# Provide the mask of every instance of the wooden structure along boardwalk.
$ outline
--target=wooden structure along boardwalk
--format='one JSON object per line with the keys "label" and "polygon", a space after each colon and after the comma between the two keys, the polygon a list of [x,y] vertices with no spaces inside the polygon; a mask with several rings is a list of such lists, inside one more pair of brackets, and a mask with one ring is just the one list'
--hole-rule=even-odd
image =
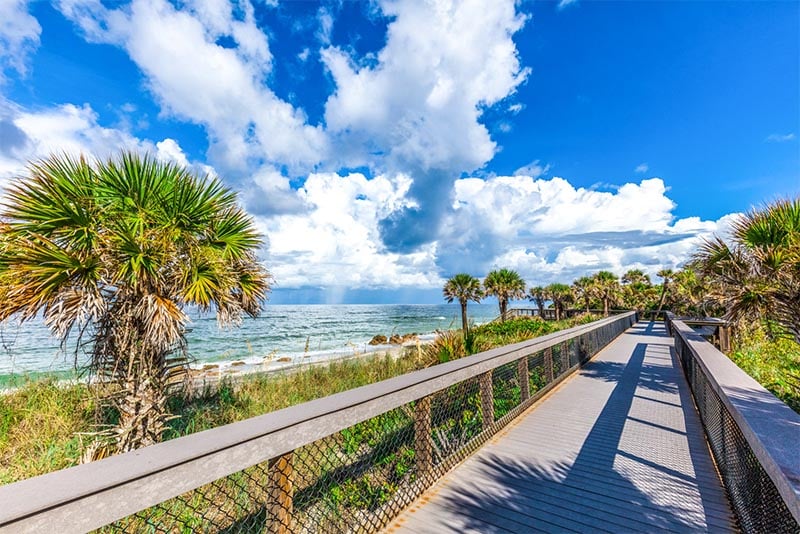
{"label": "wooden structure along boardwalk", "polygon": [[597,354],[581,371],[495,436],[489,443],[438,482],[387,527],[386,532],[440,533],[447,532],[675,532],[698,531],[729,532],[737,529],[728,499],[710,454],[701,424],[679,363],[662,323],[639,322]]}

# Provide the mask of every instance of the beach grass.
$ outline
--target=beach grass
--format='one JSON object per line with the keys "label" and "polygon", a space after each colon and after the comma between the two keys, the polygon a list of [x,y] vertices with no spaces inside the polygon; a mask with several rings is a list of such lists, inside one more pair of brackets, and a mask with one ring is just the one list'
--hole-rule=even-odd
{"label": "beach grass", "polygon": [[268,374],[255,374],[245,377],[236,383],[223,380],[219,387],[206,389],[198,395],[174,397],[170,400],[172,413],[181,414],[179,418],[173,420],[165,437],[169,439],[245,419],[343,391],[390,378],[418,369],[417,359],[413,355],[413,350],[406,355],[397,358],[388,354],[366,356],[362,358],[332,362],[323,366],[314,366],[282,375]]}
{"label": "beach grass", "polygon": [[77,464],[80,458],[83,441],[80,433],[90,431],[95,420],[95,401],[85,384],[58,384],[55,378],[45,378],[23,384],[14,392],[0,396],[0,485]]}

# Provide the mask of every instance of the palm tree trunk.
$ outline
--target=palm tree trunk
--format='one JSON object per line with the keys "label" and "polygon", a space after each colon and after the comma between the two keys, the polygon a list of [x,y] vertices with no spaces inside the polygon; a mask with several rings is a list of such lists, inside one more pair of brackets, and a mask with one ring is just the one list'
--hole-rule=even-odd
{"label": "palm tree trunk", "polygon": [[659,316],[662,310],[663,305],[665,301],[667,286],[666,280],[665,282],[662,286],[662,290],[658,306],[658,308],[655,315],[656,320]]}
{"label": "palm tree trunk", "polygon": [[499,305],[501,318],[501,322],[504,322],[505,320],[506,313],[507,309],[507,302],[505,299],[499,298]]}
{"label": "palm tree trunk", "polygon": [[468,330],[467,309],[467,302],[465,299],[461,301],[462,327],[463,334],[466,334]]}
{"label": "palm tree trunk", "polygon": [[604,316],[607,317],[609,316],[609,299],[604,297],[603,302]]}
{"label": "palm tree trunk", "polygon": [[132,373],[122,384],[123,389],[116,404],[119,412],[119,421],[116,427],[116,443],[118,452],[126,452],[159,442],[166,427],[165,423],[168,418],[166,407],[167,401],[167,395],[159,377],[149,373],[145,374]]}

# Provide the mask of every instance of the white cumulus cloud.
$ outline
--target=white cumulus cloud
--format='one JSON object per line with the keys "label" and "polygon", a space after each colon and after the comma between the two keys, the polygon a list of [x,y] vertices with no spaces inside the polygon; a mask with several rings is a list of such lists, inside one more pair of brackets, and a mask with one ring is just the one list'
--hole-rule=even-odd
{"label": "white cumulus cloud", "polygon": [[101,126],[98,122],[98,115],[89,105],[77,106],[70,103],[40,110],[28,110],[0,99],[0,188],[13,177],[22,175],[28,162],[47,157],[52,154],[65,153],[75,156],[80,155],[103,158],[118,154],[122,150],[133,150],[144,153],[150,153],[159,158],[190,166],[195,170],[204,174],[213,174],[213,168],[197,163],[190,163],[176,140],[167,138],[155,143],[146,139],[140,139],[123,130]]}
{"label": "white cumulus cloud", "polygon": [[635,267],[653,275],[662,267],[674,268],[686,261],[702,237],[725,230],[728,218],[708,222],[695,217],[676,220],[672,214],[674,205],[661,178],[624,184],[612,192],[602,192],[573,186],[564,178],[536,179],[529,176],[456,179],[453,206],[432,242],[406,253],[386,249],[381,240],[381,222],[387,215],[414,202],[408,195],[412,178],[402,174],[384,174],[370,180],[359,174],[318,173],[310,175],[301,189],[284,192],[295,197],[301,208],[296,212],[256,218],[269,243],[265,260],[276,276],[278,287],[439,288],[446,277],[461,271],[483,277],[491,268],[506,267],[518,270],[529,283],[538,285],[558,281],[568,283],[576,278],[605,268],[620,274]]}
{"label": "white cumulus cloud", "polygon": [[525,17],[517,13],[514,1],[506,0],[487,3],[481,0],[450,1],[440,0],[431,2],[387,1],[379,3],[383,13],[393,19],[389,25],[386,46],[377,54],[377,63],[363,66],[346,51],[336,47],[328,47],[322,51],[322,57],[336,84],[336,91],[327,101],[325,115],[328,128],[344,147],[357,146],[357,150],[345,150],[343,154],[349,164],[369,163],[370,154],[380,150],[392,162],[412,161],[423,168],[443,168],[458,171],[478,168],[494,156],[496,146],[487,129],[479,121],[483,106],[491,106],[514,92],[530,73],[522,67],[512,37],[525,23]]}
{"label": "white cumulus cloud", "polygon": [[278,287],[330,286],[366,288],[431,287],[439,283],[433,245],[411,254],[388,253],[381,244],[378,222],[396,207],[407,203],[406,195],[411,179],[402,175],[391,177],[382,175],[369,180],[360,174],[339,175],[334,173],[310,174],[302,188],[295,192],[304,207],[303,213],[257,218],[258,225],[269,239],[266,261],[276,278]]}
{"label": "white cumulus cloud", "polygon": [[28,0],[3,0],[0,4],[0,82],[4,82],[4,71],[12,69],[24,76],[27,72],[27,61],[29,56],[38,46],[40,42],[41,27],[37,20],[28,11]]}
{"label": "white cumulus cloud", "polygon": [[675,220],[672,212],[676,204],[666,195],[668,190],[659,178],[623,184],[614,193],[575,187],[563,178],[539,179],[529,176],[513,176],[487,179],[469,178],[456,181],[453,209],[437,242],[437,263],[445,274],[463,271],[483,273],[494,267],[503,266],[517,269],[528,279],[537,283],[556,281],[571,282],[575,277],[602,269],[609,269],[619,273],[630,268],[641,268],[648,272],[655,272],[663,265],[672,267],[686,260],[700,235],[708,235],[717,229],[717,222],[694,219]]}
{"label": "white cumulus cloud", "polygon": [[[313,168],[327,151],[325,135],[321,128],[309,125],[305,113],[277,97],[266,83],[272,60],[267,38],[255,21],[252,3],[245,1],[239,3],[244,15],[234,11],[231,3],[209,0],[188,1],[182,11],[166,0],[135,0],[117,9],[108,9],[96,0],[62,0],[59,5],[65,15],[79,25],[89,40],[114,44],[124,48],[145,75],[150,90],[166,114],[204,126],[209,137],[211,162],[226,171],[242,174],[264,162],[282,164],[298,172]],[[236,46],[223,45],[225,38]]]}

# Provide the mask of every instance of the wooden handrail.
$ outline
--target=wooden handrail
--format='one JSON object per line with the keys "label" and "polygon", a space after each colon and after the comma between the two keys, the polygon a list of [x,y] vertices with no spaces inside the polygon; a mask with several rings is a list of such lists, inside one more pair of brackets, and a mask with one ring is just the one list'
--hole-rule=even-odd
{"label": "wooden handrail", "polygon": [[681,320],[676,319],[673,314],[667,314],[668,331],[686,348],[713,390],[717,395],[749,446],[759,463],[775,486],[794,519],[800,524],[800,425],[800,416],[738,367],[736,364]]}

